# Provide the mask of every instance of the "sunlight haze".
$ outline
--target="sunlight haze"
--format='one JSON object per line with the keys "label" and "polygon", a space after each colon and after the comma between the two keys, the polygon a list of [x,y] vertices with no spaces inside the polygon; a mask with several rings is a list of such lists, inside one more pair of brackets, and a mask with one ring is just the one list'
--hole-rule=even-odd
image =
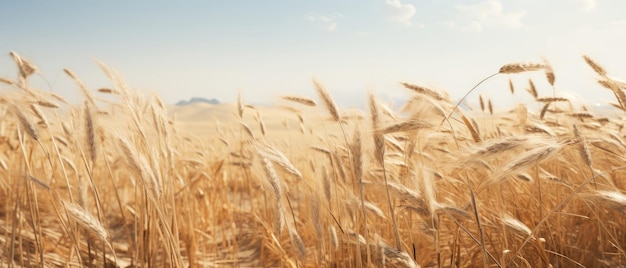
{"label": "sunlight haze", "polygon": [[[61,70],[69,67],[93,90],[111,85],[93,60],[97,58],[122,73],[132,87],[150,92],[156,92],[169,104],[193,97],[216,98],[223,102],[233,102],[239,90],[249,103],[268,103],[287,93],[315,97],[311,79],[315,77],[325,84],[340,104],[350,106],[361,105],[368,89],[389,100],[401,100],[409,94],[397,82],[408,82],[446,90],[457,100],[481,79],[495,72],[504,64],[517,61],[530,62],[547,58],[555,68],[557,93],[589,104],[613,99],[609,91],[596,85],[593,74],[580,55],[588,54],[606,67],[613,76],[626,77],[625,67],[626,23],[623,14],[626,2],[614,0],[517,0],[505,1],[491,0],[461,1],[419,0],[325,1],[220,1],[108,1],[96,2],[62,1],[2,1],[0,21],[0,51],[6,54],[0,57],[0,74],[17,73],[8,53],[11,49],[35,63],[57,92],[71,99],[77,99],[78,89]],[[508,92],[508,76],[501,76],[478,88],[485,97],[498,99],[497,103],[526,102],[527,77],[535,77],[540,93],[552,93],[541,74],[513,79],[520,92],[513,98]],[[33,86],[49,89],[40,77],[32,77]]]}

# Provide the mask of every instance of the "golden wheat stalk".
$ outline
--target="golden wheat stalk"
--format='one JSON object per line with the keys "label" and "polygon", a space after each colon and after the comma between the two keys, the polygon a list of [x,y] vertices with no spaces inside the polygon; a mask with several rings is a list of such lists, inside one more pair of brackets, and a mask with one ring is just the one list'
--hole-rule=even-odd
{"label": "golden wheat stalk", "polygon": [[477,127],[469,121],[467,117],[461,113],[460,112],[461,118],[463,122],[470,132],[471,135],[474,142],[481,142],[482,140],[481,136],[479,132],[479,128]]}
{"label": "golden wheat stalk", "polygon": [[300,255],[301,260],[305,260],[306,258],[306,248],[302,239],[298,233],[295,229],[290,229],[289,233],[291,238],[295,245],[295,247]]}
{"label": "golden wheat stalk", "polygon": [[548,103],[555,102],[568,102],[569,100],[569,99],[561,97],[547,97],[543,98],[536,98],[535,101],[540,102]]}
{"label": "golden wheat stalk", "polygon": [[484,112],[485,110],[485,106],[483,98],[481,94],[479,94],[479,103],[481,111]]}
{"label": "golden wheat stalk", "polygon": [[509,175],[522,170],[532,165],[536,164],[553,156],[563,147],[562,143],[555,142],[551,140],[546,140],[542,142],[538,142],[538,146],[526,152],[519,155],[511,161],[502,167],[499,171],[494,174],[493,178],[498,181]]}
{"label": "golden wheat stalk", "polygon": [[545,65],[540,63],[527,63],[515,62],[517,63],[512,63],[503,65],[499,70],[499,73],[504,74],[513,74],[525,72],[541,70],[545,68]]}
{"label": "golden wheat stalk", "polygon": [[69,101],[63,97],[53,92],[48,92],[49,95],[55,99],[65,104],[69,104]]}
{"label": "golden wheat stalk", "polygon": [[545,104],[544,105],[541,110],[540,113],[540,119],[543,120],[545,115],[548,110],[549,107],[551,103],[549,102]]}
{"label": "golden wheat stalk", "polygon": [[598,191],[597,191],[596,195],[600,198],[604,200],[609,201],[621,206],[623,210],[623,207],[626,207],[626,195],[618,191],[602,190]]}
{"label": "golden wheat stalk", "polygon": [[315,79],[313,79],[313,83],[318,94],[320,98],[326,107],[332,117],[333,120],[340,123],[341,119],[337,107],[334,101],[327,91],[323,84],[322,84],[318,81]]}
{"label": "golden wheat stalk", "polygon": [[252,140],[256,140],[256,137],[254,133],[248,125],[243,122],[240,122],[240,124],[248,135]]}
{"label": "golden wheat stalk", "polygon": [[9,169],[9,167],[5,159],[0,155],[0,166],[6,171],[10,170]]}
{"label": "golden wheat stalk", "polygon": [[241,92],[238,92],[237,99],[237,108],[239,119],[243,119],[244,108],[244,104],[243,99]]}
{"label": "golden wheat stalk", "polygon": [[51,191],[51,187],[46,183],[39,179],[31,175],[28,176],[28,177],[31,182],[47,191]]}
{"label": "golden wheat stalk", "polygon": [[433,98],[440,101],[442,100],[446,100],[449,98],[448,97],[436,91],[426,87],[412,84],[404,82],[400,83],[406,88],[412,90],[417,93],[422,94],[424,94]]}
{"label": "golden wheat stalk", "polygon": [[283,96],[282,99],[298,103],[309,106],[316,106],[317,104],[318,103],[314,100],[307,97],[299,96]]}
{"label": "golden wheat stalk", "polygon": [[611,90],[614,94],[619,104],[619,108],[625,111],[626,111],[626,94],[624,93],[624,89],[626,89],[626,85],[618,81],[608,78],[604,78],[606,79],[601,79],[597,81],[600,85]]}
{"label": "golden wheat stalk", "polygon": [[74,72],[67,68],[65,68],[64,71],[68,76],[74,80],[79,87],[82,92],[89,103],[95,107],[96,105],[95,101],[91,93],[87,87],[84,83]]}
{"label": "golden wheat stalk", "polygon": [[39,109],[37,105],[33,104],[31,104],[30,107],[34,114],[39,118],[41,124],[42,123],[43,123],[45,127],[49,128],[50,126],[48,121],[43,112]]}
{"label": "golden wheat stalk", "polygon": [[377,131],[379,123],[379,119],[378,104],[375,96],[373,92],[369,92],[369,105],[370,115],[372,123],[372,129],[374,130],[372,135],[374,142],[374,155],[376,160],[380,165],[384,165],[385,145],[385,141],[384,137],[381,133]]}
{"label": "golden wheat stalk", "polygon": [[98,92],[108,94],[118,94],[120,93],[116,90],[109,88],[101,88],[96,91]]}
{"label": "golden wheat stalk", "polygon": [[583,58],[588,65],[599,75],[603,77],[606,77],[607,75],[607,71],[599,64],[589,56],[587,55],[583,55]]}
{"label": "golden wheat stalk", "polygon": [[320,200],[318,195],[312,195],[311,194],[310,199],[311,209],[310,207],[311,218],[315,232],[315,233],[318,238],[322,238],[323,232],[321,219],[320,214],[319,206]]}
{"label": "golden wheat stalk", "polygon": [[86,100],[84,112],[85,116],[85,128],[86,134],[87,148],[89,148],[89,155],[91,159],[93,165],[95,165],[97,154],[96,139],[96,135],[93,116],[91,110],[90,105]]}
{"label": "golden wheat stalk", "polygon": [[106,230],[100,221],[85,209],[75,204],[65,201],[61,201],[64,207],[68,213],[69,216],[85,230],[89,233],[100,239],[105,242],[111,246],[108,242],[108,234]]}
{"label": "golden wheat stalk", "polygon": [[530,236],[532,235],[532,232],[530,228],[523,223],[517,219],[516,219],[509,215],[504,215],[501,220],[505,225],[506,226],[525,235]]}
{"label": "golden wheat stalk", "polygon": [[2,83],[13,86],[18,86],[18,84],[10,79],[8,78],[0,77],[0,83]]}
{"label": "golden wheat stalk", "polygon": [[39,72],[38,68],[32,63],[29,61],[25,59],[15,52],[10,50],[9,54],[15,62],[18,67],[19,71],[19,75],[21,80],[24,81],[31,75]]}
{"label": "golden wheat stalk", "polygon": [[579,151],[581,156],[585,163],[586,164],[590,167],[592,166],[592,160],[590,151],[587,145],[587,141],[586,140],[581,134],[575,123],[573,126],[575,137],[580,141],[578,142],[579,146]]}
{"label": "golden wheat stalk", "polygon": [[554,71],[552,67],[546,58],[543,58],[544,70],[546,78],[549,84],[554,87],[555,80],[555,76]]}
{"label": "golden wheat stalk", "polygon": [[15,105],[14,104],[12,109],[18,118],[19,123],[29,136],[34,140],[39,141],[39,135],[37,130],[27,117],[25,115],[19,107]]}
{"label": "golden wheat stalk", "polygon": [[467,161],[471,161],[477,159],[490,159],[496,157],[501,154],[520,148],[528,144],[530,138],[524,137],[519,137],[513,136],[500,139],[493,139],[486,141],[481,146],[477,148],[467,157]]}
{"label": "golden wheat stalk", "polygon": [[272,146],[268,145],[257,144],[257,148],[258,152],[268,159],[277,164],[285,170],[293,175],[300,180],[304,179],[301,173],[282,152]]}
{"label": "golden wheat stalk", "polygon": [[530,78],[529,81],[529,88],[526,90],[534,97],[532,98],[536,99],[538,98],[538,94],[535,86],[533,81]]}
{"label": "golden wheat stalk", "polygon": [[384,134],[386,134],[398,132],[402,132],[431,128],[435,126],[423,120],[418,120],[410,119],[405,121],[398,123],[392,125],[378,130],[377,132]]}
{"label": "golden wheat stalk", "polygon": [[275,222],[275,230],[277,234],[280,234],[284,228],[285,224],[285,218],[283,210],[282,201],[282,188],[281,181],[272,163],[266,156],[262,151],[257,151],[259,156],[261,160],[261,165],[266,176],[265,176],[271,187],[273,191],[276,202],[277,208]]}

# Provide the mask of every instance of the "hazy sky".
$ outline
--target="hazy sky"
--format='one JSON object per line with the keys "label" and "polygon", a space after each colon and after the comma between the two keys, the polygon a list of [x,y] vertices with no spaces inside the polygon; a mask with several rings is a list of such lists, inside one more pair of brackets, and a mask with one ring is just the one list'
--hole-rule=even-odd
{"label": "hazy sky", "polygon": [[[325,84],[339,102],[349,105],[360,102],[370,89],[387,98],[400,98],[409,94],[397,82],[404,81],[447,90],[456,99],[484,77],[496,72],[502,64],[517,61],[540,61],[543,55],[551,61],[556,73],[558,92],[587,103],[613,100],[609,92],[594,84],[595,75],[585,64],[580,55],[588,54],[606,67],[612,75],[626,79],[626,0],[329,0],[307,1],[289,0],[267,1],[150,1],[135,0],[131,1],[0,1],[0,76],[16,77],[16,69],[7,52],[13,50],[37,64],[56,92],[75,99],[79,91],[61,69],[70,68],[93,89],[111,86],[92,59],[98,58],[122,73],[131,86],[141,90],[157,92],[169,103],[196,96],[234,102],[239,89],[247,102],[269,102],[284,94],[298,94],[316,97],[310,78],[316,77]],[[508,76],[501,76],[478,88],[482,95],[499,100],[493,104],[529,101],[524,90],[529,76],[515,76],[516,96],[508,94]],[[541,74],[531,76],[537,83],[540,94],[552,94]],[[46,89],[40,78],[33,78],[33,85]]]}

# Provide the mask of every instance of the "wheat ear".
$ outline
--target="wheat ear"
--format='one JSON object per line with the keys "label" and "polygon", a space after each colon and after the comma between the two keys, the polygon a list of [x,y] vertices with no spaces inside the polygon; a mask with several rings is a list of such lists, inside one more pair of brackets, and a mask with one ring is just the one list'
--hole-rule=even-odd
{"label": "wheat ear", "polygon": [[95,101],[92,95],[87,87],[81,79],[71,70],[65,67],[64,71],[68,76],[74,80],[89,102],[89,103],[95,107],[96,105]]}
{"label": "wheat ear", "polygon": [[298,103],[309,106],[316,106],[317,104],[318,103],[314,100],[307,97],[299,96],[283,96],[282,99]]}
{"label": "wheat ear", "polygon": [[587,55],[583,55],[583,58],[588,65],[599,75],[603,77],[606,77],[607,75],[607,71],[599,64],[589,56]]}
{"label": "wheat ear", "polygon": [[315,79],[313,79],[313,83],[318,94],[320,98],[326,107],[332,117],[333,120],[339,122],[341,118],[338,112],[337,106],[336,105],[334,101],[327,91],[323,84],[322,84],[318,81]]}

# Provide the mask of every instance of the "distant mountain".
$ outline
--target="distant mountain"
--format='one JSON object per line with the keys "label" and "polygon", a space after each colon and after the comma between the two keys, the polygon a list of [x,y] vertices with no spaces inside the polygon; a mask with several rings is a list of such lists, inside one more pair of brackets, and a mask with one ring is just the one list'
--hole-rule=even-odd
{"label": "distant mountain", "polygon": [[176,102],[176,106],[183,106],[196,103],[204,103],[216,105],[221,103],[216,99],[209,99],[197,97],[194,97],[189,100],[182,100],[177,103]]}

